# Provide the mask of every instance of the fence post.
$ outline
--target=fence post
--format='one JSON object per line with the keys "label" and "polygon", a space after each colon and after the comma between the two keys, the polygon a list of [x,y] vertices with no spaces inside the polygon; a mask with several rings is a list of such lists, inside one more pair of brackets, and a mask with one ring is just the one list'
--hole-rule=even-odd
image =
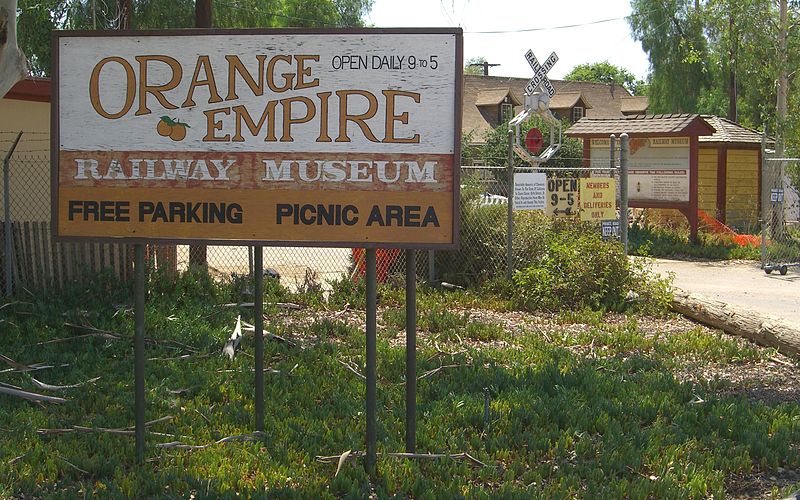
{"label": "fence post", "polygon": [[627,133],[620,134],[620,236],[625,255],[628,255],[628,168],[629,146],[629,137]]}
{"label": "fence post", "polygon": [[435,281],[435,250],[428,250],[428,281],[429,285],[433,285]]}
{"label": "fence post", "polygon": [[760,248],[761,266],[762,270],[767,264],[766,246],[767,240],[767,211],[770,206],[770,199],[766,194],[768,189],[767,184],[767,167],[766,146],[767,128],[765,123],[764,131],[761,140],[761,184],[762,188],[760,193],[761,199],[760,221],[761,225],[761,244]]}
{"label": "fence post", "polygon": [[510,280],[513,273],[513,213],[514,191],[514,157],[513,146],[514,132],[510,127],[508,133],[508,179],[507,208],[507,231],[506,254],[506,278]]}
{"label": "fence post", "polygon": [[[609,167],[611,170],[611,175],[616,181],[618,178],[618,170],[616,162],[616,149],[617,145],[616,141],[616,137],[613,133],[610,136],[610,150],[609,148],[610,156],[610,162]],[[621,199],[620,202],[620,206],[619,215],[617,219],[621,231],[622,222]],[[612,239],[613,237],[613,227],[612,229]],[[615,194],[615,202],[616,200],[616,192]],[[620,180],[620,187],[621,185],[621,178]],[[621,186],[620,188],[620,195],[621,193]]]}
{"label": "fence post", "polygon": [[5,279],[5,292],[6,296],[10,296],[13,289],[12,242],[12,222],[10,202],[10,159],[20,139],[23,132],[20,131],[6,155],[3,162],[4,202],[4,245]]}

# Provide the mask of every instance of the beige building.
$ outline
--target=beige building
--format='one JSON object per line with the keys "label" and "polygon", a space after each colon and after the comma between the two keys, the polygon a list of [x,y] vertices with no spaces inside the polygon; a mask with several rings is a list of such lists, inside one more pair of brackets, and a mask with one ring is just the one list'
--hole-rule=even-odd
{"label": "beige building", "polygon": [[[485,136],[500,124],[516,115],[524,102],[524,89],[530,79],[493,76],[483,76],[464,74],[464,82],[462,132],[471,135],[471,144],[480,145],[485,143]],[[646,113],[648,108],[648,97],[632,96],[624,87],[614,84],[557,80],[550,80],[557,92],[550,102],[550,109],[559,118],[574,123],[584,117],[597,118],[615,118]]]}
{"label": "beige building", "polygon": [[[11,159],[10,179],[12,208],[12,214],[15,220],[42,221],[50,221],[50,102],[51,84],[49,79],[30,78],[17,83],[0,101],[0,157],[4,159],[19,131],[23,133]],[[0,203],[0,217],[4,218],[3,207]],[[3,181],[0,175],[0,189]]]}

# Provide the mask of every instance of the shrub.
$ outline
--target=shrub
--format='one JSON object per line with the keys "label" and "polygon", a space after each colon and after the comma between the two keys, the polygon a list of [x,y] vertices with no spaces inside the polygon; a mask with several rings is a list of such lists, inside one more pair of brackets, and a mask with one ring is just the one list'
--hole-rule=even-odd
{"label": "shrub", "polygon": [[530,310],[555,310],[563,308],[621,311],[631,307],[650,312],[665,311],[669,301],[668,282],[650,274],[645,263],[641,261],[631,261],[626,257],[620,244],[616,242],[603,240],[594,226],[566,221],[553,221],[550,225],[542,224],[527,237],[539,247],[537,253],[527,253],[528,265],[514,274],[514,299],[518,306]]}

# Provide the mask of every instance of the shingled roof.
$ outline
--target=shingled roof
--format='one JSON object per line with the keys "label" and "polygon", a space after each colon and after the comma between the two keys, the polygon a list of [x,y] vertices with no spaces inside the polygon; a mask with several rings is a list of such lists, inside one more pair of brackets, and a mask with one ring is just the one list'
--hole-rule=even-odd
{"label": "shingled roof", "polygon": [[480,90],[477,95],[475,103],[478,106],[482,106],[497,105],[503,102],[509,96],[513,105],[518,105],[522,104],[518,97],[507,87],[502,88]]}
{"label": "shingled roof", "polygon": [[[500,94],[512,96],[518,103],[524,102],[524,88],[530,79],[493,76],[464,75],[463,109],[462,128],[464,132],[473,134],[473,141],[482,142],[486,134],[491,131],[498,125],[496,113],[490,112],[476,104],[479,102],[484,103]],[[623,100],[632,97],[624,87],[614,84],[554,80],[550,80],[556,90],[555,104],[562,105],[564,99],[569,100],[580,98],[586,105],[586,117],[618,117],[623,115],[622,106]],[[638,106],[647,101],[637,98]]]}
{"label": "shingled roof", "polygon": [[586,109],[590,109],[593,107],[586,99],[581,92],[564,92],[562,93],[556,93],[550,101],[550,109],[556,110],[561,109],[569,109],[576,105],[582,97]]}
{"label": "shingled roof", "polygon": [[[702,115],[702,118],[712,126],[715,130],[714,134],[707,136],[701,136],[698,142],[705,143],[726,143],[749,144],[761,144],[762,134],[755,130],[744,127],[728,119],[712,115]],[[767,142],[774,142],[771,138]]]}
{"label": "shingled roof", "polygon": [[630,97],[622,97],[620,104],[620,109],[623,114],[645,114],[649,105],[649,100],[647,96],[632,96]]}
{"label": "shingled roof", "polygon": [[684,134],[704,136],[713,134],[715,129],[698,114],[659,114],[657,115],[644,115],[626,116],[614,118],[597,118],[585,117],[574,124],[564,133],[568,136],[575,137],[607,137],[611,134],[619,135],[624,132],[630,135],[675,135]]}

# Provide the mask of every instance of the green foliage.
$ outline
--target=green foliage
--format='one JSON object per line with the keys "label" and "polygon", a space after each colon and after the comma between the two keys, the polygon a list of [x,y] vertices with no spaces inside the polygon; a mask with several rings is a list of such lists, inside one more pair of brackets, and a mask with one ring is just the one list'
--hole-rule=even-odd
{"label": "green foliage", "polygon": [[748,246],[743,247],[729,241],[723,240],[719,235],[703,232],[698,232],[698,244],[690,244],[688,230],[671,229],[634,223],[629,230],[629,250],[632,255],[659,257],[693,257],[717,260],[742,259],[755,260],[760,259],[760,247]]}
{"label": "green foliage", "polygon": [[643,80],[637,79],[635,75],[626,69],[613,65],[608,60],[597,63],[586,63],[575,66],[563,79],[569,81],[599,82],[602,83],[614,83],[623,87],[633,95],[647,95],[647,85]]}
{"label": "green foliage", "polygon": [[[631,306],[635,308],[645,305],[653,312],[665,312],[668,306],[669,292],[668,282],[650,275],[634,262],[629,261],[618,243],[602,239],[596,227],[568,221],[564,223],[556,222],[534,238],[538,240],[541,248],[531,253],[526,253],[527,265],[514,274],[515,293],[514,297],[519,306],[529,310],[560,310],[564,308],[621,311]],[[628,295],[632,291],[637,295]]]}
{"label": "green foliage", "polygon": [[[783,137],[790,155],[800,156],[800,79],[791,77],[791,69],[800,65],[800,4],[788,2],[787,41],[785,60],[781,57],[780,49],[781,26],[777,2],[770,0],[713,1],[709,0],[633,0],[629,22],[633,35],[649,55],[651,66],[649,98],[651,113],[687,112],[715,114],[730,117],[750,128],[768,128],[771,134]],[[784,119],[778,119],[776,111],[777,81],[781,71],[788,71],[788,113]]]}
{"label": "green foliage", "polygon": [[[663,313],[668,305],[668,288],[665,282],[649,276],[637,263],[627,261],[618,242],[602,241],[598,227],[594,224],[555,220],[535,212],[514,212],[513,248],[515,276],[513,287],[498,279],[506,275],[507,204],[485,205],[480,204],[482,185],[476,177],[462,178],[461,199],[461,249],[455,252],[437,252],[436,267],[444,281],[474,287],[484,284],[484,288],[513,301],[516,306],[532,310],[554,310],[562,307],[599,309],[620,311],[630,306],[647,308],[652,312]],[[630,290],[648,299],[630,302],[624,301]]]}
{"label": "green foliage", "polygon": [[460,232],[461,248],[455,252],[436,252],[436,269],[444,281],[465,285],[472,285],[502,274],[505,264],[505,253],[507,206],[503,205],[481,205],[481,197],[484,193],[483,185],[475,174],[461,178],[460,202],[461,224]]}
{"label": "green foliage", "polygon": [[[485,136],[485,144],[480,151],[485,165],[498,166],[508,166],[508,133],[509,127],[506,121]],[[547,166],[575,168],[582,165],[583,147],[581,140],[563,137],[560,150],[552,159],[548,161]],[[544,140],[544,149],[551,144],[550,135],[551,125],[539,116],[535,116],[521,125],[521,133],[523,138],[531,128],[538,128],[542,133]],[[514,161],[517,166],[530,166],[523,160],[514,154]],[[508,174],[502,170],[498,180],[505,180]],[[565,120],[562,125],[563,130],[569,127],[569,123]],[[558,140],[557,129],[554,138]]]}
{"label": "green foliage", "polygon": [[[775,354],[699,328],[662,333],[640,330],[636,316],[613,322],[592,311],[564,314],[562,320],[589,325],[581,328],[539,321],[528,331],[523,321],[511,331],[455,305],[476,299],[468,292],[448,293],[422,288],[419,295],[421,328],[418,357],[419,426],[416,446],[423,452],[468,453],[489,466],[480,468],[457,460],[422,461],[379,458],[379,475],[370,482],[360,463],[346,463],[334,479],[336,464],[319,464],[314,457],[364,449],[364,382],[341,365],[343,361],[362,371],[364,350],[362,326],[327,315],[339,305],[329,302],[313,310],[267,314],[267,330],[302,340],[298,346],[266,342],[266,433],[254,441],[234,441],[199,450],[164,449],[155,445],[172,441],[199,445],[253,431],[252,337],[245,336],[233,361],[218,354],[240,311],[217,305],[242,299],[243,279],[214,283],[194,273],[180,276],[173,290],[164,276],[152,275],[146,307],[147,336],[161,342],[148,344],[146,356],[147,420],[172,415],[174,419],[151,426],[144,465],[135,464],[133,437],[100,433],[41,434],[37,430],[80,426],[122,428],[133,425],[132,380],[133,351],[129,342],[81,337],[63,325],[66,320],[131,335],[134,317],[123,304],[131,302],[131,289],[105,277],[65,295],[0,304],[4,355],[24,364],[42,363],[57,367],[32,373],[3,372],[0,381],[35,391],[32,378],[51,384],[73,384],[100,376],[93,384],[58,392],[69,400],[64,405],[38,404],[0,395],[0,497],[200,497],[361,498],[365,497],[462,498],[703,498],[725,496],[727,478],[800,468],[800,405],[793,400],[769,405],[737,394],[720,379],[689,383],[675,372],[701,373],[718,365],[735,372],[745,363],[761,362]],[[405,347],[390,343],[382,330],[378,345],[378,452],[403,451]],[[354,304],[359,284],[339,283],[336,298]],[[489,388],[490,426],[484,426],[484,388]],[[381,296],[395,302],[398,291],[381,290]],[[268,294],[289,293],[270,285]],[[403,316],[394,303],[392,317]],[[70,340],[35,345],[61,338]]]}
{"label": "green foliage", "polygon": [[[234,2],[213,2],[213,27],[218,28],[334,27],[355,27],[364,25],[363,18],[371,9],[373,0],[238,0]],[[39,76],[49,76],[51,67],[50,32],[55,29],[118,29],[120,19],[119,2],[86,0],[19,0],[18,35],[19,45],[30,61],[33,74]],[[191,0],[132,0],[132,24],[134,29],[153,29],[186,28],[195,26],[195,2]]]}
{"label": "green foliage", "polygon": [[467,60],[464,64],[464,74],[475,75],[484,75],[484,70],[483,65],[488,62],[485,57],[480,56],[467,59]]}
{"label": "green foliage", "polygon": [[704,35],[704,24],[701,9],[696,8],[699,3],[692,0],[631,0],[632,15],[628,19],[634,37],[641,42],[642,47],[649,56],[652,72],[649,79],[650,91],[649,90],[650,113],[696,112],[700,93],[711,84],[706,64],[708,57],[708,43]]}

